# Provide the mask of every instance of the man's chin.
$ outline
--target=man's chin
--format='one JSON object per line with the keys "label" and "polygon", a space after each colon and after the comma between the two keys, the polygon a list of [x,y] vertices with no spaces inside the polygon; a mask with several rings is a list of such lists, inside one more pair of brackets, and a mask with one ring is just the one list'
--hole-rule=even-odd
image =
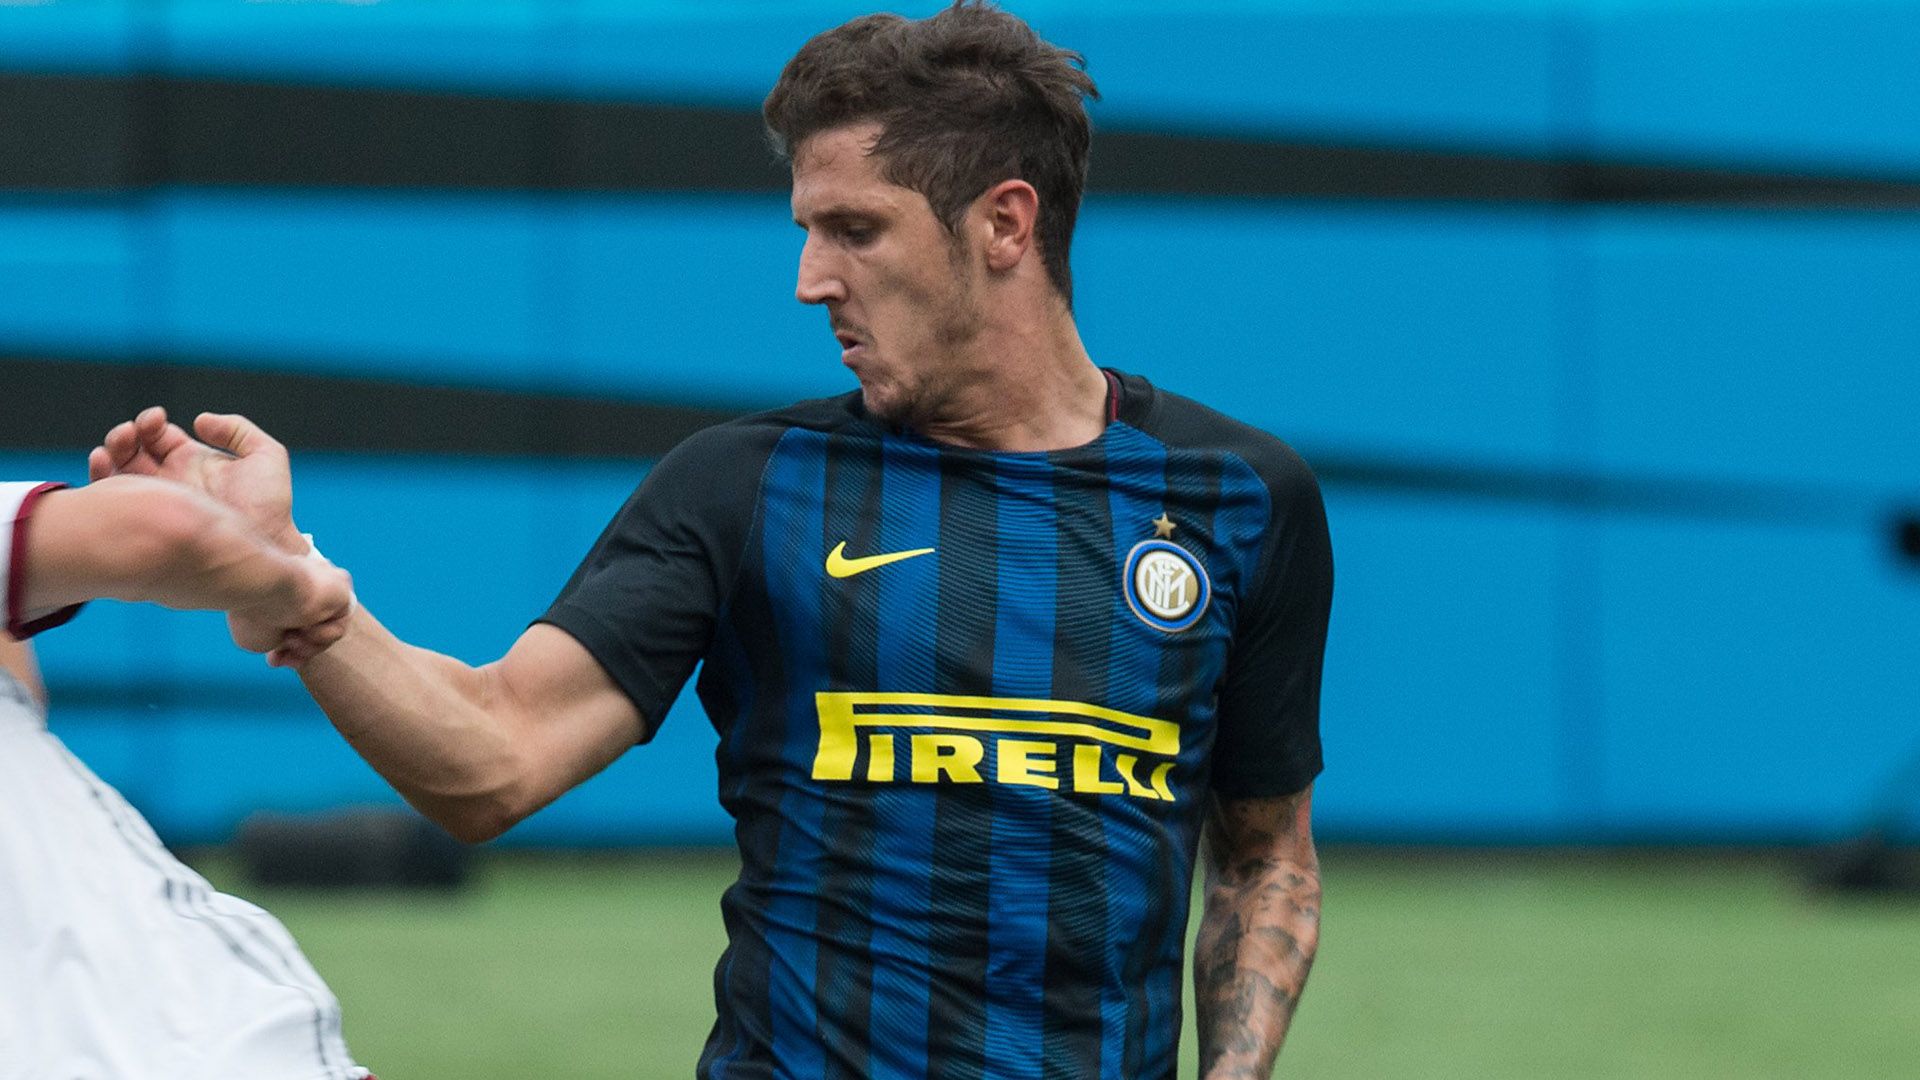
{"label": "man's chin", "polygon": [[876,419],[892,425],[905,425],[910,420],[912,411],[909,401],[888,387],[871,385],[862,382],[861,390],[863,407],[868,414]]}

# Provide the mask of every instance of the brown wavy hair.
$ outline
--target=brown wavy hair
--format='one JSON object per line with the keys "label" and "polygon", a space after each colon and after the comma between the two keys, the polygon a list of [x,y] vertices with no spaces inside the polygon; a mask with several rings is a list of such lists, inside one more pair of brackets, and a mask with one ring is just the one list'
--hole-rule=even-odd
{"label": "brown wavy hair", "polygon": [[1049,279],[1070,308],[1072,297],[1069,251],[1087,174],[1091,129],[1084,98],[1099,98],[1081,55],[1045,42],[1022,20],[981,0],[963,0],[922,21],[885,13],[863,16],[812,37],[791,59],[764,104],[763,115],[775,151],[788,161],[808,137],[864,121],[881,124],[881,136],[871,152],[881,159],[881,174],[890,182],[920,192],[950,233],[956,235],[967,207],[992,185],[1015,177],[1031,184],[1039,195],[1037,243]]}

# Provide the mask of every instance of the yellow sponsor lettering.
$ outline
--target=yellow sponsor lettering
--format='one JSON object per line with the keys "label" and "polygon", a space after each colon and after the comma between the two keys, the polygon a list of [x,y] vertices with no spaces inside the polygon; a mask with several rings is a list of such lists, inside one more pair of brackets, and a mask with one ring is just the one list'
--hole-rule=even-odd
{"label": "yellow sponsor lettering", "polygon": [[1157,765],[1151,775],[1149,783],[1155,795],[1165,801],[1174,801],[1174,797],[1170,789],[1168,778],[1174,763],[1170,761]]}
{"label": "yellow sponsor lettering", "polygon": [[996,741],[997,778],[1000,783],[1034,786],[1049,789],[1059,789],[1059,779],[1052,774],[1056,771],[1056,761],[1050,756],[1057,752],[1056,745],[1048,742],[1008,739]]}
{"label": "yellow sponsor lettering", "polygon": [[868,736],[868,780],[874,782],[890,782],[894,774],[894,736],[890,733],[873,733]]}
{"label": "yellow sponsor lettering", "polygon": [[982,783],[981,767],[991,747],[995,782],[1091,795],[1118,795],[1174,802],[1171,772],[1180,748],[1180,729],[1177,723],[1073,701],[980,696],[840,691],[816,694],[820,734],[811,774],[816,781],[852,781],[864,755],[863,780],[879,784],[902,780],[896,757],[897,734],[907,734],[907,778],[916,783]]}
{"label": "yellow sponsor lettering", "polygon": [[1138,760],[1137,756],[1132,754],[1117,754],[1115,760],[1115,766],[1125,783],[1128,794],[1138,797],[1157,797],[1153,790],[1140,782],[1135,775],[1135,770]]}
{"label": "yellow sponsor lettering", "polygon": [[1101,776],[1102,750],[1098,745],[1082,744],[1074,747],[1073,790],[1078,793],[1095,794],[1120,794],[1126,790],[1120,783],[1103,780]]}
{"label": "yellow sponsor lettering", "polygon": [[979,784],[982,780],[977,767],[984,756],[985,748],[981,741],[970,736],[953,734],[916,734],[911,737],[912,780],[916,783],[937,783],[943,775],[952,782]]}

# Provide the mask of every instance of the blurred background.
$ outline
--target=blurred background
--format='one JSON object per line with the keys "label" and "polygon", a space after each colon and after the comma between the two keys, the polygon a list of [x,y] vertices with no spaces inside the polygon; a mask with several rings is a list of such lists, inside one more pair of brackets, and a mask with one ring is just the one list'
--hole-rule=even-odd
{"label": "blurred background", "polygon": [[[1104,94],[1074,259],[1079,323],[1094,358],[1222,408],[1292,441],[1322,478],[1340,567],[1322,721],[1330,767],[1315,791],[1329,890],[1324,951],[1281,1071],[1325,1077],[1909,1077],[1920,1074],[1920,905],[1808,890],[1806,873],[1864,834],[1892,843],[1858,878],[1898,885],[1900,844],[1920,833],[1920,12],[1910,0],[1229,0],[1189,4],[1032,0],[1009,5],[1051,40],[1083,52]],[[756,108],[787,58],[811,34],[871,8],[822,0],[0,1],[0,477],[84,480],[84,450],[142,405],[247,412],[293,448],[298,518],[402,638],[476,663],[494,659],[547,604],[651,461],[707,422],[852,386],[821,314],[791,300],[799,241]],[[282,914],[344,1000],[349,1042],[383,1077],[687,1076],[706,1030],[731,827],[714,798],[713,730],[688,694],[656,740],[482,851],[471,886],[448,894],[263,891],[219,848],[250,815],[400,805],[284,674],[230,648],[219,618],[100,603],[42,644],[58,735],[220,881]]]}

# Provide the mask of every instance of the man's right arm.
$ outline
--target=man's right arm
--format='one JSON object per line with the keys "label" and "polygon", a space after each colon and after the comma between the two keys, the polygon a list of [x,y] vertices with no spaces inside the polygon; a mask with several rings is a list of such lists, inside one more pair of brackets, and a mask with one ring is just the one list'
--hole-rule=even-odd
{"label": "man's right arm", "polygon": [[[268,659],[293,666],[343,737],[415,807],[459,839],[477,843],[492,838],[603,768],[646,733],[639,707],[581,641],[553,625],[535,624],[498,662],[478,667],[402,642],[357,605],[339,640],[324,652],[298,641],[295,650],[276,650]],[[275,439],[241,416],[202,414],[193,421],[203,443],[168,421],[163,409],[153,408],[114,428],[89,459],[94,477],[125,473],[168,477],[201,489],[247,515],[259,533],[275,537],[290,551],[307,547],[291,519],[291,484],[287,452]]]}
{"label": "man's right arm", "polygon": [[352,614],[341,641],[295,669],[343,738],[418,810],[464,842],[488,841],[605,767],[643,736],[642,716],[632,702],[582,644],[562,630],[542,623],[529,628],[502,659],[479,668],[399,640],[361,607]]}

